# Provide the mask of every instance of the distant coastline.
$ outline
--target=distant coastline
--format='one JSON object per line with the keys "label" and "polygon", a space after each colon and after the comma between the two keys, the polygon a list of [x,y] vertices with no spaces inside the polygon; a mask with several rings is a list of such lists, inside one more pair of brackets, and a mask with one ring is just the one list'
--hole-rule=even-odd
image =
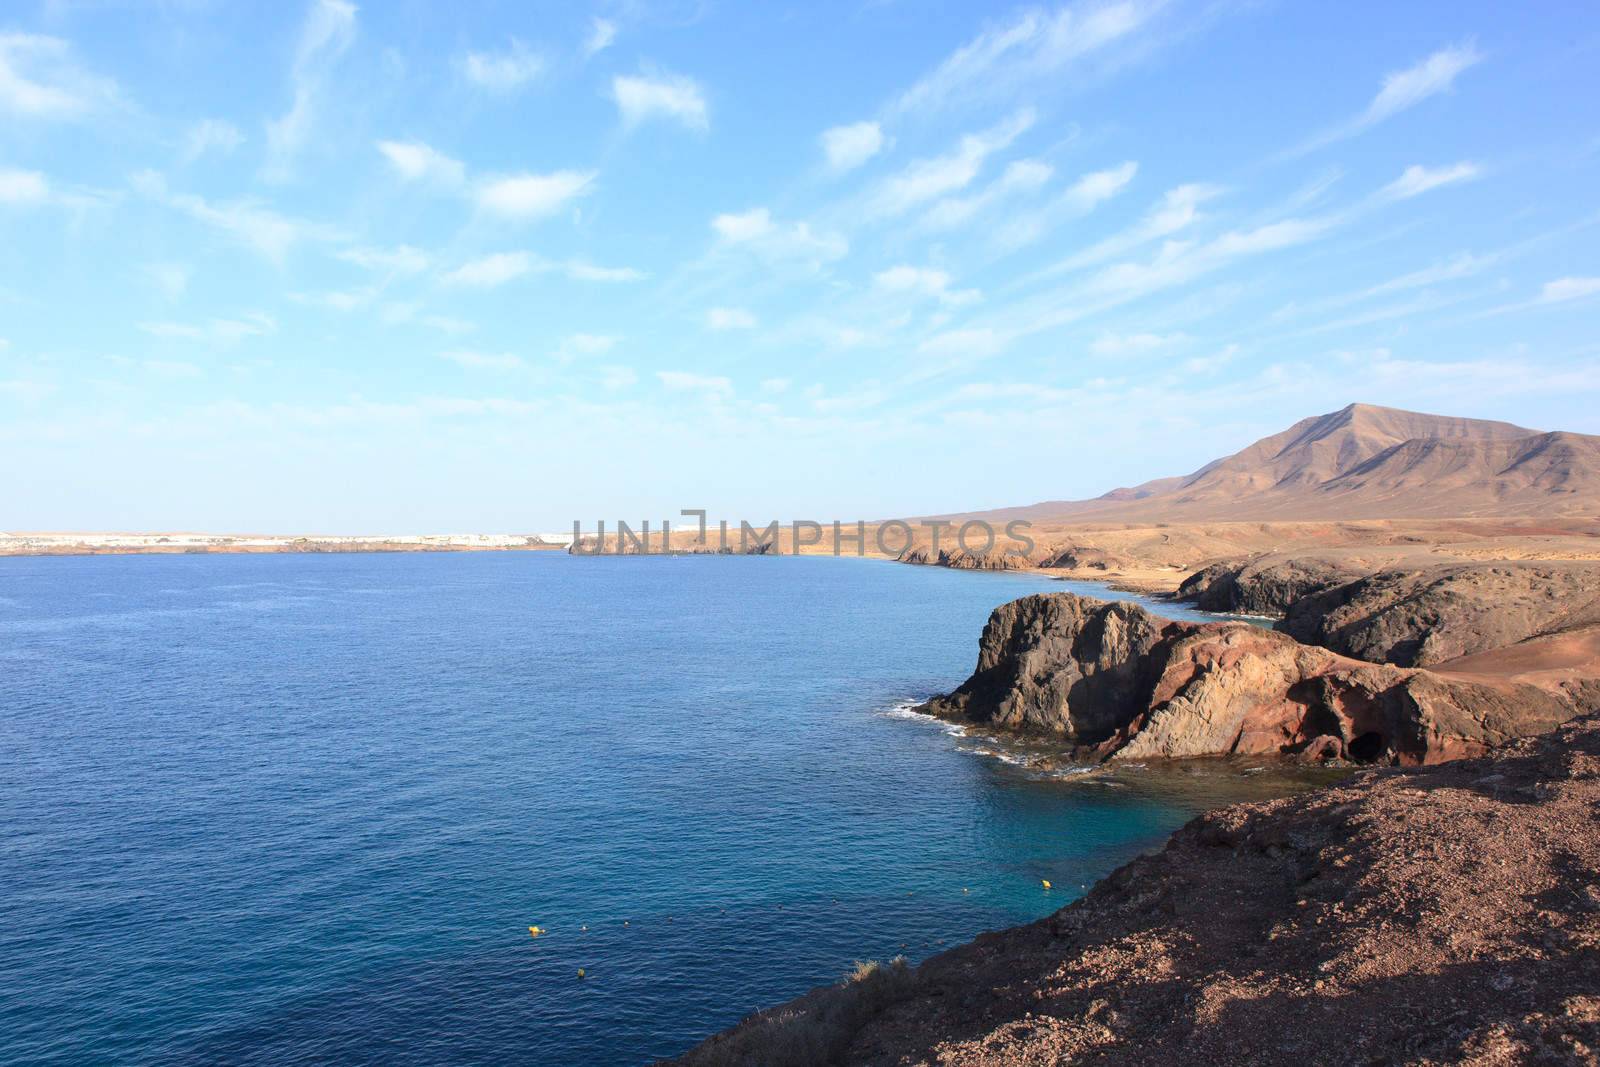
{"label": "distant coastline", "polygon": [[572,538],[562,534],[334,535],[295,535],[156,533],[0,532],[0,556],[118,555],[143,554],[402,552],[522,551],[566,550]]}

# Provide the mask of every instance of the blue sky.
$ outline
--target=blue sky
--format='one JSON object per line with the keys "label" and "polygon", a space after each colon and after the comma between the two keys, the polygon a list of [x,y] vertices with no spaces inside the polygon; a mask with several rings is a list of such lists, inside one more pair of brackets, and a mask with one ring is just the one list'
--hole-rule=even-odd
{"label": "blue sky", "polygon": [[59,0],[0,12],[0,528],[367,532],[560,530],[574,519],[662,517],[693,506],[735,518],[872,518],[1078,497],[1192,467],[1294,421],[1356,400],[1600,433],[1600,15],[1592,5],[1191,3],[1150,0],[1029,7],[945,3],[745,4],[124,3]]}

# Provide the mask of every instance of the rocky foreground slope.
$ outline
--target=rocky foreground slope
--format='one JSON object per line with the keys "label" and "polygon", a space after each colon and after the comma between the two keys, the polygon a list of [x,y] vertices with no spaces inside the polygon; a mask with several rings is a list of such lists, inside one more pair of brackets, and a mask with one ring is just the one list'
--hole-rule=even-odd
{"label": "rocky foreground slope", "polygon": [[751,1017],[676,1061],[686,1067],[824,1064],[982,1066],[1040,1064],[1503,1064],[1600,1063],[1600,717],[1586,717],[1541,738],[1519,740],[1487,757],[1419,769],[1362,771],[1343,785],[1283,800],[1230,807],[1203,815],[1175,834],[1161,853],[1133,861],[1093,888],[1086,897],[1041,921],[979,938],[913,967],[880,967]]}
{"label": "rocky foreground slope", "polygon": [[1424,765],[1476,754],[1511,738],[1548,730],[1579,711],[1575,693],[1475,675],[1469,678],[1356,660],[1276,632],[1242,623],[1197,624],[1160,618],[1134,604],[1109,603],[1064,592],[1027,596],[995,609],[983,633],[976,671],[960,688],[921,707],[927,714],[987,728],[1034,733],[1058,740],[1078,758],[1166,758],[1242,754]]}

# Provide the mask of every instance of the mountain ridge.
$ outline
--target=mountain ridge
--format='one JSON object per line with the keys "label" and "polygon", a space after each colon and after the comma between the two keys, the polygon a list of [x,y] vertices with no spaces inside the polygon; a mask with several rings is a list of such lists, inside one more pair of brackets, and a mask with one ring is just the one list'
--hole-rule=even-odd
{"label": "mountain ridge", "polygon": [[1046,501],[1026,506],[938,517],[1121,522],[1175,519],[1193,521],[1551,516],[1600,515],[1600,436],[1532,429],[1501,421],[1442,416],[1358,403],[1325,414],[1312,416],[1190,472],[1115,489],[1092,499]]}

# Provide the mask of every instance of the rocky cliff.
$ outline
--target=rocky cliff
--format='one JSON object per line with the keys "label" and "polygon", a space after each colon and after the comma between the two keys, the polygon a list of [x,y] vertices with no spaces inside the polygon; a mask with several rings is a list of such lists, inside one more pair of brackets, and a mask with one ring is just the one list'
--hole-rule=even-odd
{"label": "rocky cliff", "polygon": [[1093,1063],[1099,1065],[1242,1063],[1274,1065],[1600,1063],[1600,785],[1600,720],[1590,717],[1542,738],[1518,741],[1488,758],[1419,769],[1365,771],[1336,788],[1208,812],[1175,834],[1162,852],[1127,864],[1073,904],[1036,923],[982,936],[915,967],[861,968],[854,978],[753,1016],[682,1057],[684,1067],[823,1064],[967,1067]]}
{"label": "rocky cliff", "polygon": [[927,703],[921,710],[947,719],[1057,738],[1081,758],[1166,758],[1242,754],[1424,765],[1475,754],[1508,739],[1550,729],[1576,713],[1571,698],[1526,684],[1463,678],[1359,661],[1244,623],[1195,624],[1162,619],[1137,606],[1053,592],[1024,597],[994,610],[982,635],[976,672],[955,692]]}
{"label": "rocky cliff", "polygon": [[1186,578],[1178,589],[1177,598],[1194,602],[1200,609],[1211,612],[1281,617],[1298,601],[1310,595],[1354,581],[1362,575],[1336,563],[1311,557],[1283,558],[1269,557],[1245,562],[1220,562],[1204,568]]}

